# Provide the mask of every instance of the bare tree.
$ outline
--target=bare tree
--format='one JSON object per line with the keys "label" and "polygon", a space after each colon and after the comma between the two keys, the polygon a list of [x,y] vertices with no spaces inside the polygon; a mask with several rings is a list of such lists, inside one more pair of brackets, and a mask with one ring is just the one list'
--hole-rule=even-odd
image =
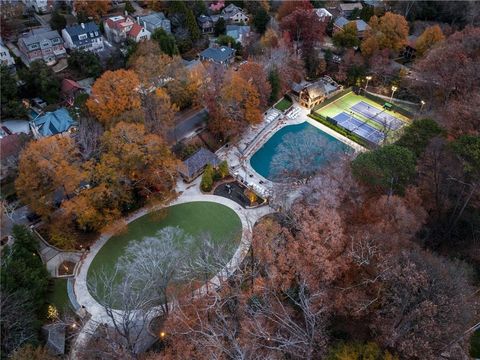
{"label": "bare tree", "polygon": [[98,155],[100,148],[100,139],[103,133],[103,128],[101,124],[93,118],[86,116],[82,116],[79,120],[78,130],[75,134],[75,140],[79,147],[81,153],[84,159],[89,159]]}
{"label": "bare tree", "polygon": [[136,291],[148,293],[148,298],[156,304],[160,304],[164,314],[168,314],[169,310],[169,295],[168,290],[173,281],[181,279],[181,264],[185,256],[186,245],[192,242],[191,237],[178,227],[167,227],[158,231],[155,237],[147,237],[140,241],[133,242],[126,248],[125,253],[119,260],[117,264],[117,270],[125,276],[125,283]]}
{"label": "bare tree", "polygon": [[322,136],[314,129],[309,129],[296,134],[288,134],[283,137],[281,143],[277,148],[270,165],[270,175],[278,182],[283,182],[307,178],[317,172],[321,166],[332,158],[332,156],[338,152],[338,148],[337,143],[329,142],[326,138]]}
{"label": "bare tree", "polygon": [[301,282],[296,293],[289,292],[285,293],[285,299],[281,299],[278,294],[271,290],[266,288],[265,296],[255,301],[251,307],[252,321],[249,331],[258,347],[283,354],[299,359],[310,359],[317,358],[322,354],[327,342],[326,327],[326,310],[321,304],[322,294],[318,292],[310,293],[305,283]]}

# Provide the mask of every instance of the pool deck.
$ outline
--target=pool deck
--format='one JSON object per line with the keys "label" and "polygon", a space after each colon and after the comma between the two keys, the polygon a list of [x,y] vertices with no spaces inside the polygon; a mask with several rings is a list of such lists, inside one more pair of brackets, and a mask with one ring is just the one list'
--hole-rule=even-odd
{"label": "pool deck", "polygon": [[309,117],[310,110],[302,107],[294,102],[293,108],[298,110],[298,115],[293,119],[288,117],[283,114],[272,123],[263,122],[255,128],[250,128],[240,142],[235,146],[220,149],[216,154],[223,160],[227,160],[231,171],[237,179],[249,187],[254,189],[264,189],[268,192],[272,192],[276,185],[275,183],[256,172],[252,167],[250,163],[251,156],[257,151],[279,130],[287,126],[300,124],[306,122],[354,149],[356,154],[366,151],[367,149],[342,135]]}

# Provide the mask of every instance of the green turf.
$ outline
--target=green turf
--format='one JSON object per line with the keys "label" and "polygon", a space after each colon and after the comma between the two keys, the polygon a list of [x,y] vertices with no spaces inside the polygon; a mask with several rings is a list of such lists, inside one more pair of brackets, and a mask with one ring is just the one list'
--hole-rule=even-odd
{"label": "green turf", "polygon": [[55,306],[60,313],[63,313],[69,309],[70,304],[67,291],[67,279],[55,278],[52,283],[49,293],[47,295],[47,303]]}
{"label": "green turf", "polygon": [[126,232],[112,237],[107,242],[100,250],[93,260],[88,271],[87,280],[91,281],[95,273],[104,269],[107,271],[113,271],[118,258],[123,255],[126,247],[131,241],[140,240],[145,237],[154,236],[157,231],[168,226],[178,226],[189,234],[195,237],[197,235],[204,232],[210,232],[213,242],[232,242],[231,253],[227,256],[232,257],[240,240],[242,227],[240,219],[233,210],[223,205],[211,202],[190,202],[182,204],[175,205],[159,211],[148,214],[130,223]]}
{"label": "green turf", "polygon": [[285,98],[282,99],[282,100],[278,102],[275,106],[275,108],[281,111],[284,111],[288,109],[292,104],[293,103],[289,100]]}
{"label": "green turf", "polygon": [[[326,117],[328,116],[332,118],[344,111],[348,113],[350,108],[359,102],[362,101],[376,108],[380,111],[384,111],[386,113],[391,115],[408,124],[409,123],[409,119],[402,115],[388,110],[384,110],[382,106],[371,100],[367,98],[360,95],[357,95],[353,92],[351,92],[333,102],[315,111],[316,113]],[[377,129],[382,130],[381,125],[357,113],[353,116],[366,123]]]}

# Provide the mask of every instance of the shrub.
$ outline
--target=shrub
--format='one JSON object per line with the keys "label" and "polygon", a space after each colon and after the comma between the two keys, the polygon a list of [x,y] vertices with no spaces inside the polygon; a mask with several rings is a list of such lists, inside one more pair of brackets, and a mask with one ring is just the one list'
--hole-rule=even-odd
{"label": "shrub", "polygon": [[226,160],[225,160],[221,162],[218,167],[218,172],[219,174],[222,179],[229,175],[229,171],[228,164]]}
{"label": "shrub", "polygon": [[211,191],[213,184],[214,169],[213,168],[210,164],[208,164],[205,169],[202,178],[201,183],[201,187],[202,191],[208,192]]}

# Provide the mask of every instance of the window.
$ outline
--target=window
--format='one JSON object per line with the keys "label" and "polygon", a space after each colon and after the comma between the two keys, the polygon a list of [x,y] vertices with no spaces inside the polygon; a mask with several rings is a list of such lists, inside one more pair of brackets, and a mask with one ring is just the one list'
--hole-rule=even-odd
{"label": "window", "polygon": [[83,40],[87,39],[87,34],[82,34],[78,36],[79,40]]}

